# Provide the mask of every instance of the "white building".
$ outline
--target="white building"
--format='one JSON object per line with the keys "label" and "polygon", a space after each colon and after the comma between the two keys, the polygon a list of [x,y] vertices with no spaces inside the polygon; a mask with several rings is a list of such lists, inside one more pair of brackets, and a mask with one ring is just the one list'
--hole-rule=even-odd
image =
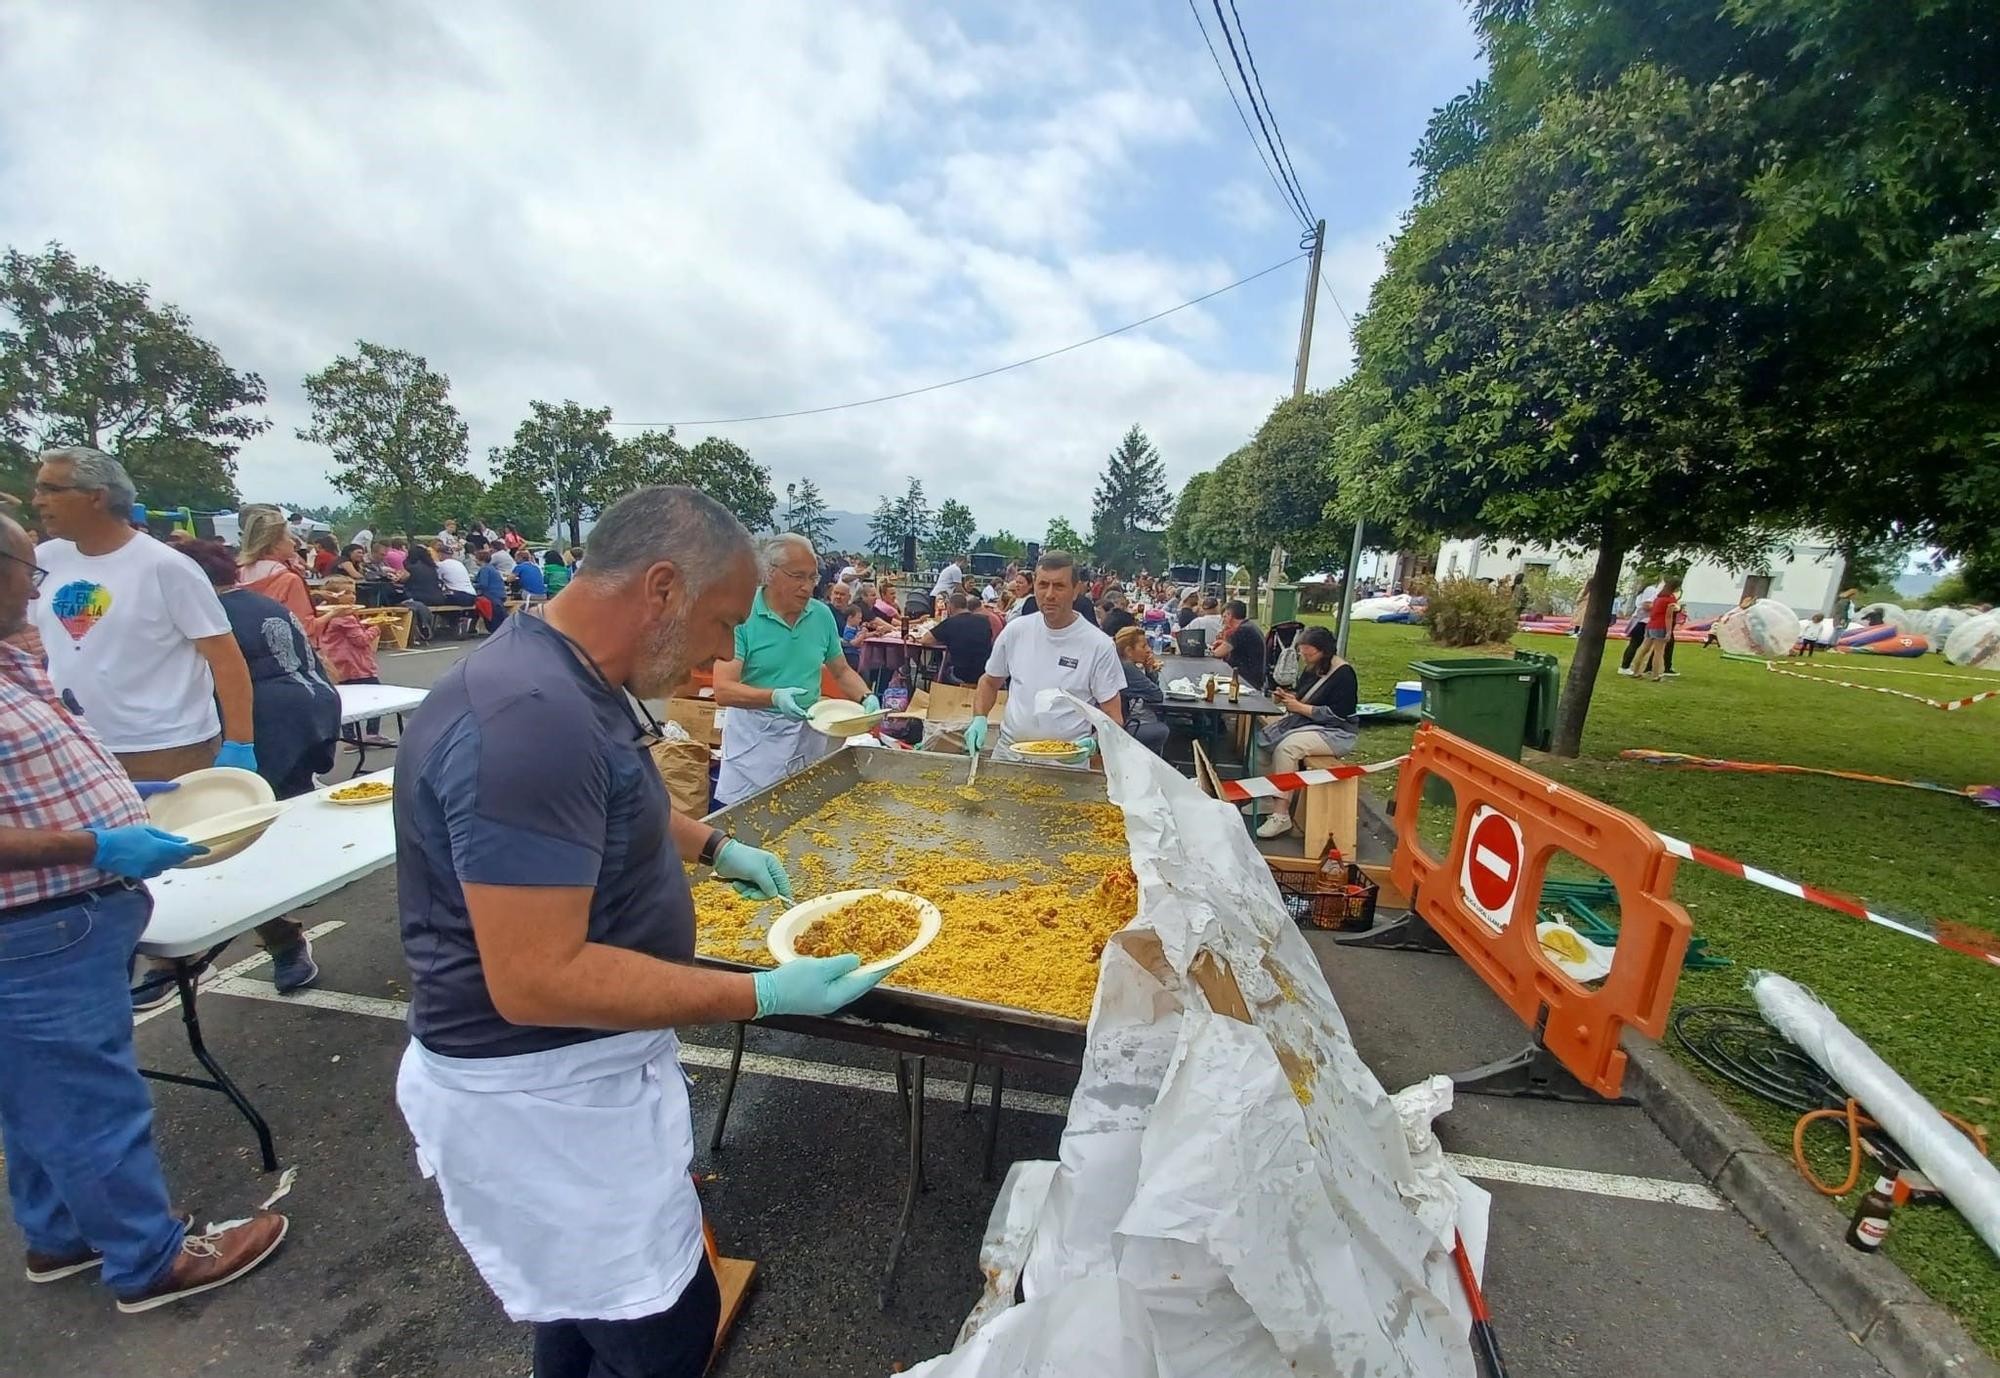
{"label": "white building", "polygon": [[[1696,560],[1688,569],[1682,584],[1683,602],[1691,618],[1699,619],[1734,607],[1743,596],[1771,598],[1789,605],[1804,618],[1815,612],[1830,612],[1839,591],[1842,560],[1836,549],[1820,537],[1804,534],[1772,551],[1764,561],[1736,570],[1709,559]],[[1481,538],[1445,540],[1436,560],[1436,575],[1498,580],[1540,567],[1587,578],[1595,564],[1595,550],[1574,551]],[[1635,576],[1630,558],[1619,580],[1619,593],[1629,592]]]}

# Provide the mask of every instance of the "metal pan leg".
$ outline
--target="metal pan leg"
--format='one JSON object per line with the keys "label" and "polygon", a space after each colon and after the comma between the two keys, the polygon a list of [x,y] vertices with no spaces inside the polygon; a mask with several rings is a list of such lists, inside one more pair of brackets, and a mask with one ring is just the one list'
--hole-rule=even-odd
{"label": "metal pan leg", "polygon": [[971,1061],[968,1065],[963,1104],[961,1108],[962,1112],[969,1112],[972,1108],[978,1077],[979,1064]]}
{"label": "metal pan leg", "polygon": [[732,1052],[723,1092],[709,1146],[711,1152],[719,1151],[722,1145],[724,1130],[739,1077],[746,1036],[746,1024],[738,1022],[735,1026]]}
{"label": "metal pan leg", "polygon": [[[923,1111],[925,1080],[925,1059],[921,1056],[908,1060],[898,1054],[899,1089],[906,1084],[909,1092],[906,1108],[908,1159],[904,1194],[898,1221],[892,1238],[879,1293],[879,1306],[887,1310],[897,1264],[907,1238],[923,1176]],[[906,1068],[906,1061],[913,1061],[914,1066]]]}
{"label": "metal pan leg", "polygon": [[989,1182],[994,1181],[996,1150],[1003,1091],[1004,1068],[996,1064],[994,1069],[986,1120],[982,1180]]}

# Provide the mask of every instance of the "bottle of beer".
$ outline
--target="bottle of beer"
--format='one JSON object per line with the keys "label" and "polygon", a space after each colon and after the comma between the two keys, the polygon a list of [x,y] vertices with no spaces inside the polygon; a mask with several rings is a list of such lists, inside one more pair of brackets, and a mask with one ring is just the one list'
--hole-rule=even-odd
{"label": "bottle of beer", "polygon": [[1213,703],[1215,699],[1216,689],[1216,678],[1211,674],[1204,674],[1203,679],[1203,697],[1206,702]]}
{"label": "bottle of beer", "polygon": [[1232,703],[1239,702],[1241,684],[1239,671],[1232,669],[1228,699]]}
{"label": "bottle of beer", "polygon": [[1870,1253],[1880,1250],[1889,1230],[1897,1195],[1898,1184],[1893,1177],[1878,1177],[1873,1187],[1861,1200],[1845,1237],[1851,1247]]}

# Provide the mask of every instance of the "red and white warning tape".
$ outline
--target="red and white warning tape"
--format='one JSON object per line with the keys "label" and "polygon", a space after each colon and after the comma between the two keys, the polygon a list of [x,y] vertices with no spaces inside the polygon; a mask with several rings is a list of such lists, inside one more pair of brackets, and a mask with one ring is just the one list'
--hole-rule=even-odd
{"label": "red and white warning tape", "polygon": [[1782,668],[1772,661],[1765,661],[1765,668],[1775,673],[1798,679],[1840,685],[1910,699],[1944,711],[1952,711],[1964,708],[1985,700],[2000,698],[2000,689],[1986,691],[1953,701],[1938,701],[1922,695],[1871,684],[1866,684],[1815,674],[1808,674]]}
{"label": "red and white warning tape", "polygon": [[[2000,951],[1994,950],[1992,935],[1956,925],[1927,924],[1919,920],[1897,919],[1872,911],[1856,899],[1796,882],[1711,851],[1663,833],[1655,834],[1672,855],[1727,875],[1929,942],[2000,967]],[[1964,936],[1955,938],[1952,930]]]}
{"label": "red and white warning tape", "polygon": [[1400,766],[1407,757],[1399,756],[1392,759],[1365,765],[1346,765],[1325,769],[1275,773],[1265,776],[1220,782],[1221,797],[1228,802],[1243,802],[1258,798],[1279,798],[1308,786],[1354,778]]}

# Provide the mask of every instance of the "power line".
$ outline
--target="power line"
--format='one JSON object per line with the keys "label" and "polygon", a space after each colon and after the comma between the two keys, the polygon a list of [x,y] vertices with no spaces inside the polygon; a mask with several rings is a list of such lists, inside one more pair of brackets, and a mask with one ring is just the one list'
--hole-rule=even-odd
{"label": "power line", "polygon": [[[1230,51],[1246,96],[1257,119],[1259,128],[1263,131],[1265,145],[1279,165],[1280,174],[1289,179],[1289,171],[1279,154],[1265,122],[1264,113],[1252,91],[1250,79],[1244,70],[1242,58],[1237,52],[1235,38],[1222,14],[1220,0],[1210,0]],[[1308,225],[1315,219],[1306,208],[1305,199],[1291,179],[1286,182],[1295,206]]]}
{"label": "power line", "polygon": [[774,413],[696,420],[664,421],[611,421],[612,425],[646,427],[684,427],[717,426],[818,415],[899,400],[990,377],[1050,359],[1130,331],[1229,292],[1279,270],[1308,256],[1302,252],[1229,284],[1143,318],[1100,333],[1089,338],[1010,363],[928,385],[879,396],[847,402]]}
{"label": "power line", "polygon": [[1255,82],[1257,98],[1270,118],[1271,131],[1276,136],[1279,155],[1284,169],[1290,175],[1293,185],[1305,202],[1309,219],[1316,219],[1308,199],[1304,198],[1302,187],[1290,158],[1275,116],[1275,112],[1261,84],[1261,75],[1257,68],[1235,0],[1229,0],[1231,16],[1234,18],[1238,37],[1242,39],[1244,56],[1249,61],[1251,76]]}
{"label": "power line", "polygon": [[1350,331],[1353,329],[1353,322],[1323,276],[1319,282],[1337,312]]}
{"label": "power line", "polygon": [[1309,228],[1311,224],[1292,203],[1287,189],[1272,166],[1237,97],[1235,88],[1230,82],[1209,37],[1195,0],[1188,0],[1191,14],[1195,19],[1219,76],[1260,161],[1288,208],[1300,221],[1302,227]]}

